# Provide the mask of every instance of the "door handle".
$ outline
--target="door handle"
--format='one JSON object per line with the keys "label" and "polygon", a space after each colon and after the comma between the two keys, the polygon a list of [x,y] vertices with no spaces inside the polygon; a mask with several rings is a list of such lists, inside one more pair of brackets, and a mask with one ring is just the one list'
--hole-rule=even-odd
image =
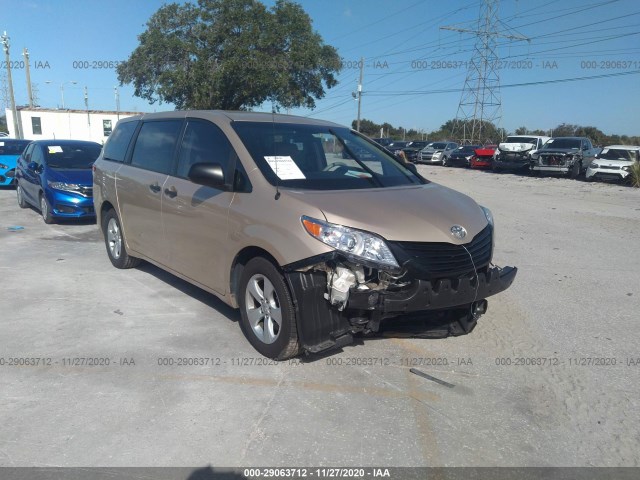
{"label": "door handle", "polygon": [[157,183],[149,185],[149,189],[154,193],[156,193],[160,192],[161,188],[159,184]]}
{"label": "door handle", "polygon": [[171,198],[175,198],[177,195],[177,191],[175,187],[176,186],[173,186],[169,188],[165,188],[164,193],[167,196]]}

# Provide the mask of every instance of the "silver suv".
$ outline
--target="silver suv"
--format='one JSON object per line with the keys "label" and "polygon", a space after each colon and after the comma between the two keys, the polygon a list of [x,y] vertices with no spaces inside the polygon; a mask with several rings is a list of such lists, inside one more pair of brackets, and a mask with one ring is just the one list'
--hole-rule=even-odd
{"label": "silver suv", "polygon": [[247,339],[263,356],[284,360],[303,352],[318,352],[352,343],[353,335],[379,332],[382,323],[409,317],[418,333],[434,336],[460,335],[470,332],[487,307],[486,298],[508,288],[516,276],[516,268],[493,266],[493,220],[490,212],[464,195],[426,180],[417,173],[415,166],[398,161],[383,148],[358,133],[337,124],[293,116],[215,111],[186,111],[151,114],[123,119],[117,125],[94,166],[94,204],[109,258],[116,268],[133,268],[142,258],[208,291],[241,311],[240,325]]}
{"label": "silver suv", "polygon": [[417,162],[424,163],[444,164],[448,158],[459,146],[456,142],[432,142],[418,153]]}

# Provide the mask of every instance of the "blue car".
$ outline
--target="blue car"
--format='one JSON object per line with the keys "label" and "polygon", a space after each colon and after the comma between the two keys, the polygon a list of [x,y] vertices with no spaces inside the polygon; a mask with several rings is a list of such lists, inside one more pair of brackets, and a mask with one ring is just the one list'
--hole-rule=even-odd
{"label": "blue car", "polygon": [[0,137],[0,186],[6,186],[14,184],[15,170],[17,160],[24,150],[26,146],[30,143],[30,140],[11,139],[3,137]]}
{"label": "blue car", "polygon": [[71,140],[38,140],[30,143],[18,159],[15,177],[18,204],[22,209],[32,205],[40,209],[44,222],[49,224],[61,219],[94,218],[92,167],[94,162],[100,154],[102,146],[94,142]]}

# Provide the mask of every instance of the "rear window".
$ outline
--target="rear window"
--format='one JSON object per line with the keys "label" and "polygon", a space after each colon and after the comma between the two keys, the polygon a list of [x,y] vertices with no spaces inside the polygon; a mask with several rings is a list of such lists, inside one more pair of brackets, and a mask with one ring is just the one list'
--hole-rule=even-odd
{"label": "rear window", "polygon": [[104,148],[104,153],[103,158],[110,161],[124,162],[129,144],[139,122],[135,121],[129,121],[127,122],[122,122],[117,125],[115,131],[110,136]]}

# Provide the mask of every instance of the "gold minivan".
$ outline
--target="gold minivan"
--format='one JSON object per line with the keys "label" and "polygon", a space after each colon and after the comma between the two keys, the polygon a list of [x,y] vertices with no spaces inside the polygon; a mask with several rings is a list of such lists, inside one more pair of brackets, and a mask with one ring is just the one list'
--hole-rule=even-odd
{"label": "gold minivan", "polygon": [[264,113],[210,111],[177,111],[141,115],[120,120],[94,165],[94,201],[98,223],[104,235],[108,255],[115,268],[132,268],[143,259],[212,293],[241,312],[241,329],[257,352],[278,360],[340,347],[351,343],[355,334],[365,335],[401,327],[419,337],[441,337],[469,333],[487,308],[486,298],[510,287],[518,269],[492,265],[494,224],[491,212],[463,194],[424,179],[411,164],[402,163],[382,147],[349,128],[316,119]]}

